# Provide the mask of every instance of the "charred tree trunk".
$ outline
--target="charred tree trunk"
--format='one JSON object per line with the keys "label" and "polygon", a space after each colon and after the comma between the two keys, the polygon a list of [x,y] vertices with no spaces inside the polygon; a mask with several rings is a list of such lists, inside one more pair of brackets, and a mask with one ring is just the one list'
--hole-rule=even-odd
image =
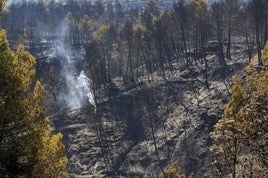
{"label": "charred tree trunk", "polygon": [[250,41],[249,32],[248,33],[249,29],[248,23],[246,23],[246,29],[244,30],[246,30],[245,34],[246,40],[247,49],[249,62],[250,64],[252,57],[252,52],[254,44],[254,41]]}
{"label": "charred tree trunk", "polygon": [[216,25],[217,35],[218,49],[217,47],[219,60],[220,65],[225,65],[226,63],[223,48],[223,19],[222,15],[223,11],[223,5],[219,3],[216,3],[212,5],[213,15],[215,19]]}
{"label": "charred tree trunk", "polygon": [[258,63],[261,67],[263,65],[261,57],[261,48],[262,44],[261,46],[260,31],[259,24],[256,20],[255,28],[256,38],[257,47],[258,59]]}
{"label": "charred tree trunk", "polygon": [[136,85],[134,77],[133,63],[132,58],[132,53],[131,49],[132,51],[131,47],[132,48],[130,44],[128,47],[128,62],[127,67],[128,65],[127,70],[127,75],[128,73],[128,68],[130,70],[131,78],[132,79],[130,79],[134,86],[135,85]]}
{"label": "charred tree trunk", "polygon": [[267,0],[266,0],[264,4],[265,8],[264,6],[264,17],[265,15],[264,20],[264,41],[263,48],[264,48],[266,41],[267,43],[268,37],[268,4]]}
{"label": "charred tree trunk", "polygon": [[228,37],[227,50],[227,54],[226,55],[227,59],[231,60],[231,35],[232,21],[231,13],[230,11],[228,22]]}

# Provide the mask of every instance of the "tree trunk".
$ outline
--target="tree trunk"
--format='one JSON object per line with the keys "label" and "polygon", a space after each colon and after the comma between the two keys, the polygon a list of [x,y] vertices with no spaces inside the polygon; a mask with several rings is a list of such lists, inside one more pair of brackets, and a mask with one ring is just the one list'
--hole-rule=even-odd
{"label": "tree trunk", "polygon": [[[222,25],[222,21],[219,16],[221,14],[217,14],[216,17],[216,24],[217,24],[216,26],[217,30],[218,46],[218,51],[219,61],[220,65],[225,65],[226,63],[224,58],[223,45],[223,38],[222,38],[223,36],[222,29],[223,31],[222,27],[223,23]],[[217,11],[216,13],[218,13]]]}
{"label": "tree trunk", "polygon": [[250,64],[252,57],[252,48],[249,41],[248,27],[248,23],[246,21],[246,35],[245,33],[246,37],[246,42],[248,55],[249,61]]}
{"label": "tree trunk", "polygon": [[263,49],[268,39],[268,4],[267,0],[265,0],[264,6],[265,4],[264,11],[265,16],[264,21],[264,43],[262,47]]}
{"label": "tree trunk", "polygon": [[257,47],[258,57],[258,63],[261,67],[263,65],[261,57],[261,46],[260,33],[259,24],[256,20],[255,26],[256,36]]}
{"label": "tree trunk", "polygon": [[228,26],[228,37],[227,52],[227,59],[231,60],[231,32],[232,24],[231,15],[231,11],[229,15]]}

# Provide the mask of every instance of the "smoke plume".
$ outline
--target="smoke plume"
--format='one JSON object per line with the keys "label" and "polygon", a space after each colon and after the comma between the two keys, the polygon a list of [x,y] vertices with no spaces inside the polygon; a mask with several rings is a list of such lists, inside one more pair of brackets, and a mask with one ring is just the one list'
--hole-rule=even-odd
{"label": "smoke plume", "polygon": [[[82,56],[81,51],[73,49],[69,46],[65,44],[62,38],[57,46],[57,52],[59,57],[61,61],[61,76],[63,81],[63,85],[61,88],[60,94],[58,98],[61,103],[67,105],[70,110],[81,109],[83,106],[91,104],[91,105],[95,106],[94,97],[90,87],[91,85],[91,81],[86,75],[83,69],[84,60]],[[62,23],[59,33],[63,38],[68,32],[68,28],[66,23]]]}

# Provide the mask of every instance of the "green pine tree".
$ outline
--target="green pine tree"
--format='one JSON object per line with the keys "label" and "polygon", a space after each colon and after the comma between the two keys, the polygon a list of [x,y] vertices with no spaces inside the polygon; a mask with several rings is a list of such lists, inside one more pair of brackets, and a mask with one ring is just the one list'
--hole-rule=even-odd
{"label": "green pine tree", "polygon": [[64,155],[64,147],[61,141],[62,136],[60,133],[53,135],[51,132],[51,127],[48,118],[44,117],[45,110],[41,103],[44,89],[39,81],[35,81],[35,59],[29,52],[25,51],[22,45],[19,46],[16,52],[15,52],[10,49],[6,40],[6,35],[4,30],[0,30],[0,35],[0,177],[66,177],[67,175],[66,169],[67,159]]}
{"label": "green pine tree", "polygon": [[[221,177],[231,174],[234,177],[265,177],[268,172],[268,131],[267,133],[268,122],[268,66],[263,66],[260,72],[257,67],[252,63],[246,68],[246,78],[242,83],[242,79],[238,77],[233,84],[231,99],[224,107],[224,112],[221,118],[214,127],[214,131],[210,134],[213,140],[213,144],[211,147],[212,154],[214,159],[213,164],[215,168],[217,175]],[[263,54],[263,61],[267,61],[268,47],[266,44]]]}

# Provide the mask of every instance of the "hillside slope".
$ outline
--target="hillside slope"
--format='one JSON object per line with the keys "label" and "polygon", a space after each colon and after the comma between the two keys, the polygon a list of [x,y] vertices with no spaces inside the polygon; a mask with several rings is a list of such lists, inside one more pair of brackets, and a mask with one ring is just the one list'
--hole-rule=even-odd
{"label": "hillside slope", "polygon": [[[163,80],[160,73],[156,72],[153,75],[154,80],[150,81],[141,78],[139,85],[137,87],[129,88],[124,87],[122,78],[118,77],[113,79],[114,87],[114,91],[109,98],[103,98],[99,105],[97,110],[89,104],[80,109],[72,110],[66,108],[60,107],[56,109],[57,102],[52,99],[51,88],[51,84],[45,81],[45,87],[50,89],[46,91],[45,102],[44,102],[48,109],[47,115],[49,116],[54,126],[56,131],[61,131],[64,136],[64,142],[69,160],[69,171],[73,177],[151,177],[161,177],[165,167],[175,159],[179,159],[184,173],[187,175],[193,173],[194,177],[212,177],[211,160],[209,150],[211,142],[209,134],[212,130],[214,125],[220,117],[223,104],[228,101],[230,85],[235,75],[241,71],[245,67],[246,63],[244,54],[238,51],[233,51],[234,57],[233,61],[229,61],[226,66],[219,66],[216,62],[217,56],[212,54],[207,56],[209,64],[208,76],[209,88],[204,85],[204,63],[200,61],[189,69],[185,68],[182,63],[174,61],[173,66],[173,71],[167,73],[168,81]],[[57,65],[49,67],[56,70]],[[43,76],[40,70],[40,76]]]}

